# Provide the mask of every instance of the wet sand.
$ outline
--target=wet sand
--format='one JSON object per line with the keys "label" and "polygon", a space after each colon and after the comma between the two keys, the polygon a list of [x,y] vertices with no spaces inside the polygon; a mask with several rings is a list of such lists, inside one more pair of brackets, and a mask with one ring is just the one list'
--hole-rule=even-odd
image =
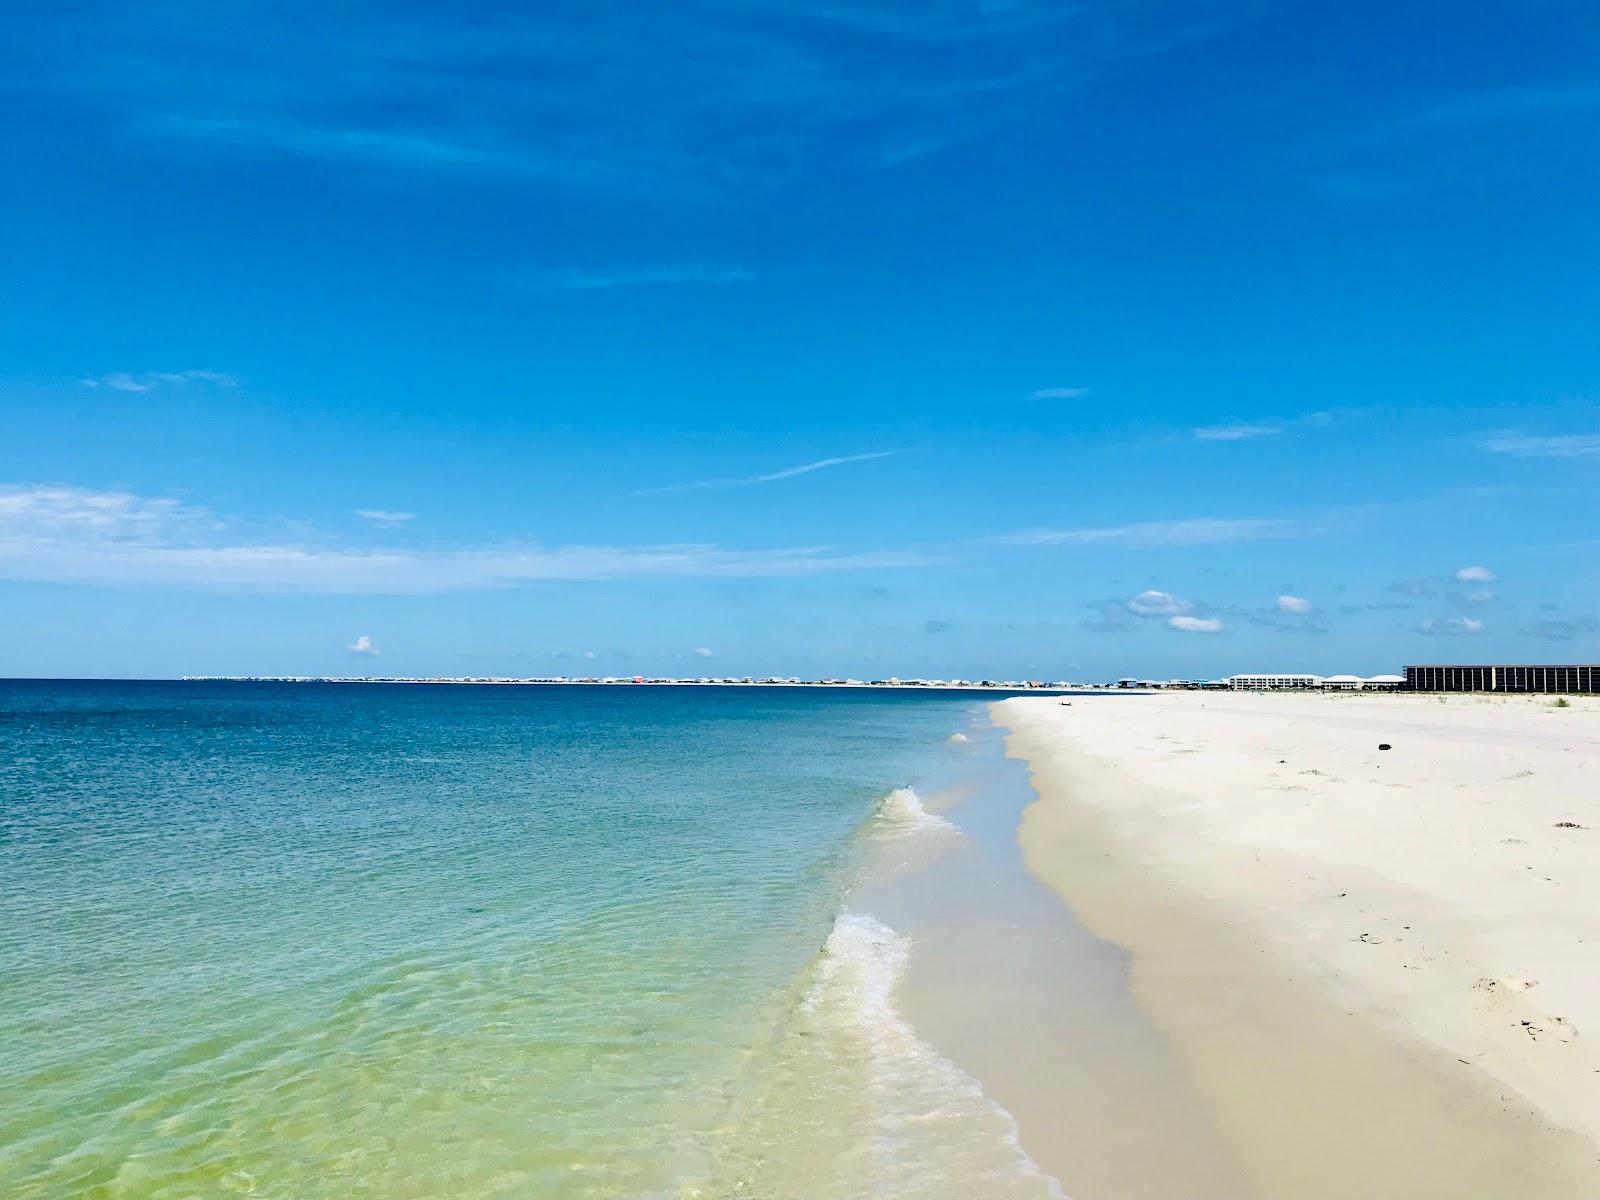
{"label": "wet sand", "polygon": [[[1026,862],[1093,935],[1125,950],[1129,993],[1164,1062],[1192,1098],[1177,1122],[1207,1146],[1202,1160],[1239,1180],[1142,1194],[1283,1197],[1596,1197],[1600,1188],[1600,748],[1600,707],[1588,701],[1557,711],[1546,701],[1437,700],[1397,696],[1176,695],[1132,698],[1016,699],[993,706],[1041,799],[1027,809],[1019,834]],[[1036,1153],[1078,1118],[1087,1087],[1077,1067],[1035,1049],[1049,1041],[1076,1041],[1085,1030],[1068,1005],[1052,1030],[1017,1031],[997,999],[994,1043],[1037,1095],[1017,1111],[1024,1146]],[[1029,996],[1014,1008],[1049,1012],[1038,993],[1062,994],[1064,982],[1032,967],[1001,987]],[[1093,1030],[1106,1048],[1099,1076],[1115,1075],[1126,1028],[1116,1021]],[[1064,1160],[1058,1177],[1079,1200],[1120,1194],[1109,1163],[1104,1188],[1082,1184]],[[1182,1178],[1186,1155],[1156,1139],[1138,1148]],[[999,1099],[1005,1068],[992,1062],[969,1067]],[[1158,1088],[1132,1082],[1132,1107]],[[1060,954],[1081,972],[1082,955]]]}
{"label": "wet sand", "polygon": [[1242,1194],[1243,1176],[1204,1101],[1168,1040],[1131,1000],[1127,953],[1093,935],[1023,863],[1016,828],[1033,795],[1025,765],[1005,754],[1003,730],[983,722],[966,732],[971,741],[954,753],[948,770],[917,785],[924,805],[961,829],[927,857],[858,890],[849,901],[911,938],[915,948],[895,1003],[921,1036],[975,1079],[1016,1120],[1023,1150],[1075,1200],[1229,1200]]}

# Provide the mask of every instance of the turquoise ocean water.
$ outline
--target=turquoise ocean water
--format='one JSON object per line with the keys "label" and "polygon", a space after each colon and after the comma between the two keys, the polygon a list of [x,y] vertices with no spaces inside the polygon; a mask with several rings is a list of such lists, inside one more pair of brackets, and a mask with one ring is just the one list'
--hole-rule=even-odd
{"label": "turquoise ocean water", "polygon": [[891,930],[848,906],[855,881],[929,852],[948,831],[902,788],[936,766],[946,738],[982,709],[974,696],[803,690],[0,682],[0,1194],[10,1197],[612,1197],[1036,1196],[1053,1194],[1011,1138],[1009,1119],[897,1017],[893,983],[910,947]]}

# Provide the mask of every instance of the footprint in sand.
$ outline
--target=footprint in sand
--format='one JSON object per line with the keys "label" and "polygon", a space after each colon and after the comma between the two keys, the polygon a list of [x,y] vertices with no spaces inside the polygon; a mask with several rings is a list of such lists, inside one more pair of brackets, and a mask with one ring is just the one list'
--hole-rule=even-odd
{"label": "footprint in sand", "polygon": [[1521,1025],[1531,1039],[1536,1041],[1553,1040],[1565,1043],[1573,1041],[1577,1036],[1577,1029],[1563,1017],[1550,1017],[1539,1023],[1527,1020],[1522,1021]]}
{"label": "footprint in sand", "polygon": [[1474,992],[1478,993],[1488,1007],[1499,1008],[1509,1003],[1514,995],[1527,991],[1537,986],[1537,981],[1514,976],[1480,978],[1471,985]]}

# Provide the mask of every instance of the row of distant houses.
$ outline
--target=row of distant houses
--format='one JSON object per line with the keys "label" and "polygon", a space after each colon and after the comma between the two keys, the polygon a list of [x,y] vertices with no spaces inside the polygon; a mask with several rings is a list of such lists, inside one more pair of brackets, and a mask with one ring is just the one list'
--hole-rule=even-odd
{"label": "row of distant houses", "polygon": [[1378,675],[1367,677],[1344,674],[1328,676],[1291,673],[1271,673],[1267,674],[1243,674],[1205,681],[1188,679],[1158,680],[1126,678],[1117,681],[1117,687],[1122,689],[1274,691],[1279,690],[1396,690],[1406,685],[1405,677],[1397,675]]}
{"label": "row of distant houses", "polygon": [[1381,674],[1367,677],[1345,674],[1325,676],[1307,673],[1272,673],[1240,674],[1208,681],[1180,679],[1160,680],[1126,678],[1118,681],[1116,687],[1124,689],[1271,691],[1310,691],[1402,690],[1419,692],[1560,693],[1600,694],[1600,665],[1568,664],[1466,665],[1406,666],[1404,675]]}

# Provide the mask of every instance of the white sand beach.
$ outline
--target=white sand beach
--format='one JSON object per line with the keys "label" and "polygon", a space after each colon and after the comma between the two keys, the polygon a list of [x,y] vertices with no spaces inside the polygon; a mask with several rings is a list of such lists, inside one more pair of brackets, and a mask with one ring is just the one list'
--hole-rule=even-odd
{"label": "white sand beach", "polygon": [[1547,697],[1181,693],[1134,697],[1016,698],[993,706],[1012,754],[1027,759],[1039,800],[1026,811],[1020,836],[1027,863],[1096,934],[1130,951],[1132,995],[1173,1045],[1248,1177],[1250,1194],[1266,1197],[1592,1197],[1600,1194],[1600,701],[1578,698],[1559,708]]}

